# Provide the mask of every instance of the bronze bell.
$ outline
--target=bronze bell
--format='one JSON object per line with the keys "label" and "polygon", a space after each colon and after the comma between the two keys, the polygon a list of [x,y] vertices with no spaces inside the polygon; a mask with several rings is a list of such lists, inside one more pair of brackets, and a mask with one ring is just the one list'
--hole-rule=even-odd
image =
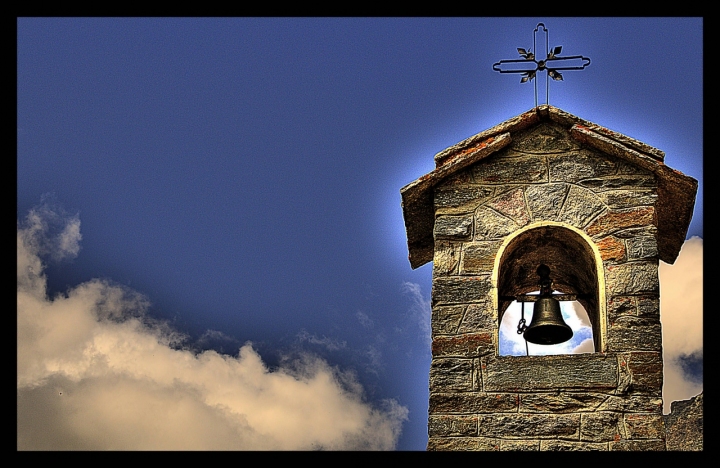
{"label": "bronze bell", "polygon": [[540,285],[541,287],[540,297],[534,304],[533,314],[531,324],[524,330],[524,338],[529,342],[542,345],[552,345],[561,343],[570,339],[573,335],[573,331],[563,320],[559,302],[558,300],[552,297],[552,292],[551,281],[549,277],[550,268],[544,265],[539,265],[537,272],[541,279]]}

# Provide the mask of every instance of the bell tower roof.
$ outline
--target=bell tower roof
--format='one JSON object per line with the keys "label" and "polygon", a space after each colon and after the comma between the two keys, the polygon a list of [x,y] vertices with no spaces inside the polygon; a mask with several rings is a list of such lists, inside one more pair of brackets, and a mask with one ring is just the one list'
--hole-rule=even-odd
{"label": "bell tower roof", "polygon": [[685,239],[693,211],[698,184],[696,180],[664,164],[664,152],[639,141],[580,118],[550,105],[541,105],[466,139],[461,142],[442,151],[435,155],[436,168],[401,189],[402,205],[408,244],[410,265],[413,269],[433,260],[434,246],[433,230],[435,219],[433,201],[434,187],[449,177],[497,152],[511,143],[515,134],[548,121],[558,124],[568,129],[570,137],[584,145],[652,172],[658,180],[658,191],[655,224],[657,228],[659,259],[667,263],[674,262]]}

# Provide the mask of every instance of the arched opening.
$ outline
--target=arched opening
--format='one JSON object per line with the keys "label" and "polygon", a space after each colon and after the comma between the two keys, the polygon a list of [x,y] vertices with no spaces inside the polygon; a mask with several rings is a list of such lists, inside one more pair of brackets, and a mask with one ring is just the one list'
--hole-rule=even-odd
{"label": "arched opening", "polygon": [[[550,268],[554,292],[571,295],[575,301],[561,301],[561,308],[565,321],[571,328],[575,327],[572,339],[559,345],[548,346],[528,344],[529,354],[565,354],[570,353],[603,351],[604,315],[604,280],[602,276],[602,264],[597,249],[589,238],[577,229],[558,223],[541,222],[527,227],[508,239],[499,252],[495,267],[495,284],[497,288],[498,326],[498,354],[526,355],[525,341],[516,332],[522,306],[514,300],[518,296],[537,293],[539,289],[537,267],[543,263]],[[534,303],[526,302],[524,308],[526,322],[530,325]],[[522,352],[518,352],[518,338],[520,338]],[[592,345],[584,341],[592,338]],[[509,336],[511,332],[517,336]]]}

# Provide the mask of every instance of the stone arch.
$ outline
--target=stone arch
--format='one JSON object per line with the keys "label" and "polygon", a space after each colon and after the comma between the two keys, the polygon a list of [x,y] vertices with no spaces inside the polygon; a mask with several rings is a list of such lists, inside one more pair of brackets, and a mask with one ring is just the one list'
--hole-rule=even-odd
{"label": "stone arch", "polygon": [[606,320],[605,282],[603,264],[598,248],[592,240],[582,231],[565,223],[543,221],[530,224],[506,237],[497,253],[492,274],[492,297],[497,316],[495,331],[496,353],[499,345],[498,331],[505,311],[515,296],[538,290],[536,268],[543,263],[550,267],[555,289],[565,293],[577,295],[577,300],[585,309],[591,322],[594,342],[596,352],[605,352]]}

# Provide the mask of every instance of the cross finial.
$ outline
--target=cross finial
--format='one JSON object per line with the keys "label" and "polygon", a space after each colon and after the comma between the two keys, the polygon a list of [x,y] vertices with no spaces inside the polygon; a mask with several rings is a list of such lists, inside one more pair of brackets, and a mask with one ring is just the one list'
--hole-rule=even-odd
{"label": "cross finial", "polygon": [[[524,58],[511,60],[502,60],[493,64],[493,70],[503,73],[522,73],[521,83],[534,80],[538,71],[547,71],[549,77],[556,81],[562,81],[563,77],[559,70],[581,70],[590,64],[590,59],[580,55],[561,57],[562,45],[549,50],[548,43],[549,32],[543,23],[538,23],[533,32],[533,49],[527,50],[523,48],[517,48],[518,53]],[[545,59],[537,60],[535,55],[536,47],[536,36],[540,27],[545,35]],[[546,79],[546,87],[545,102],[549,105],[549,80]],[[535,80],[535,106],[538,107],[537,86],[537,80]]]}

